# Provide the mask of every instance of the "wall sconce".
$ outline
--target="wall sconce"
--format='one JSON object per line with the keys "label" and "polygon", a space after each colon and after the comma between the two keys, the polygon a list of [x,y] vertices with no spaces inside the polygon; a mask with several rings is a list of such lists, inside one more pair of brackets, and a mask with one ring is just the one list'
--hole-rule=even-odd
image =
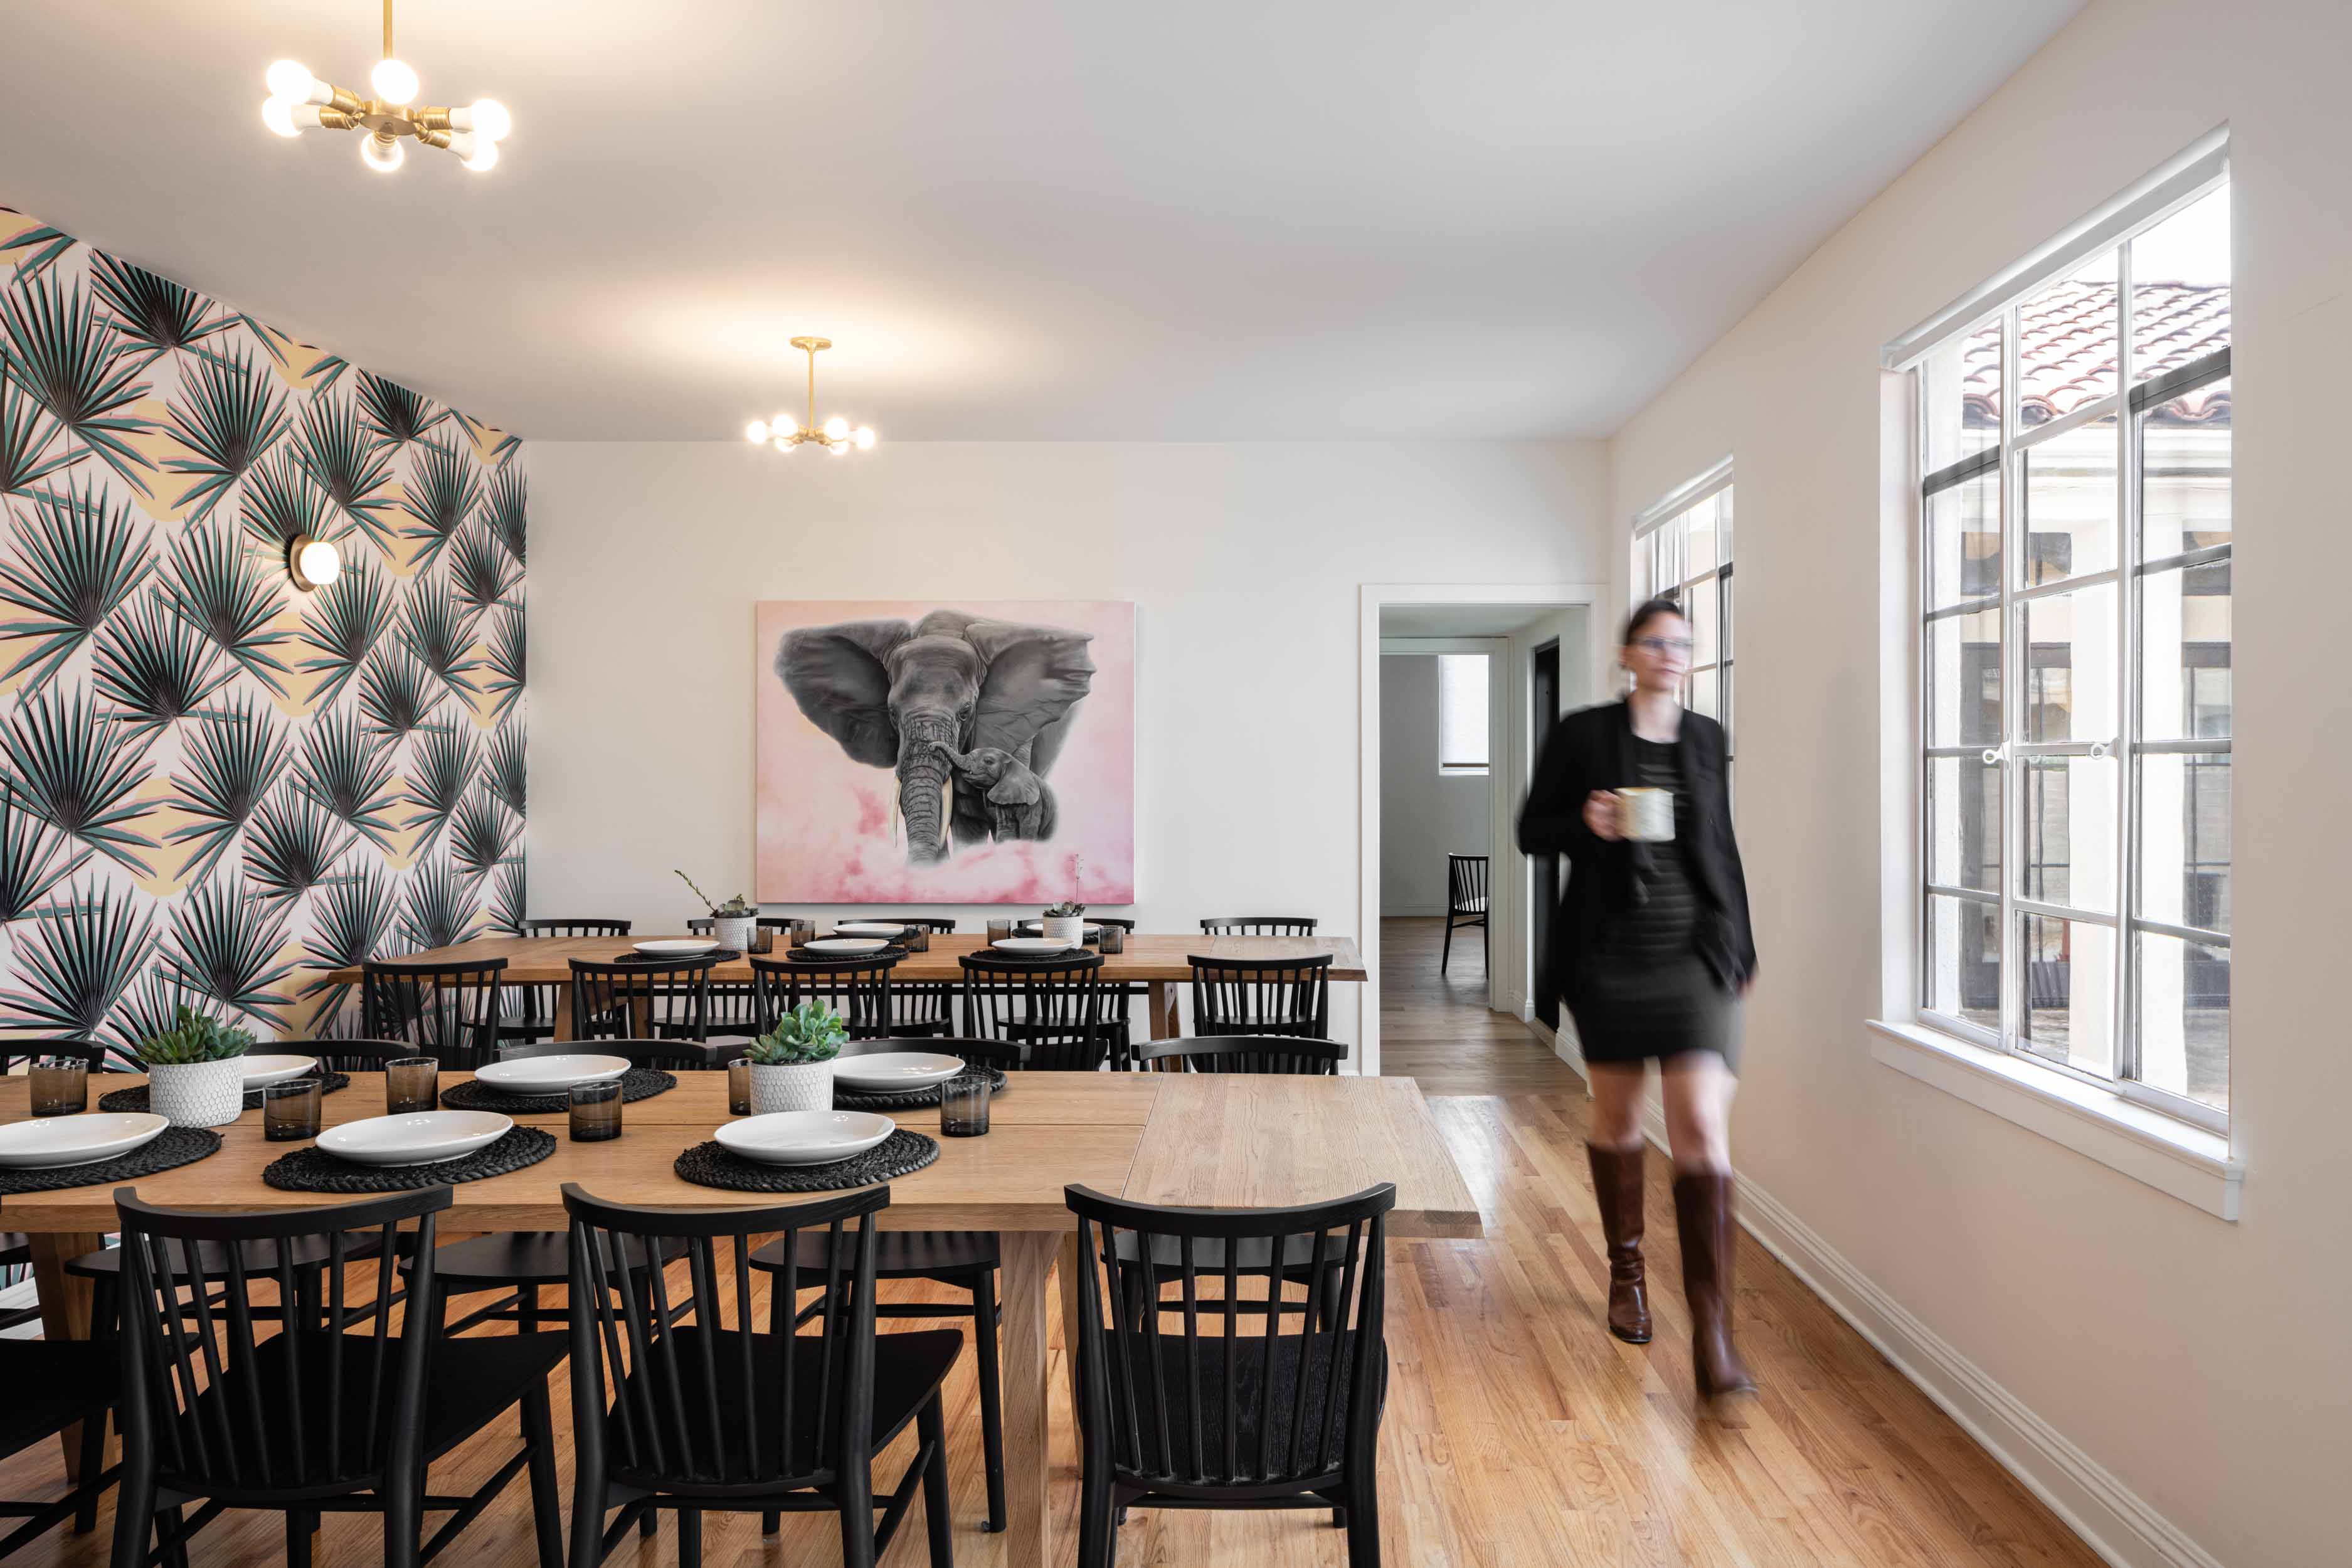
{"label": "wall sconce", "polygon": [[288,545],[287,566],[289,576],[299,589],[308,592],[325,586],[335,579],[341,569],[340,552],[332,542],[306,534],[297,535]]}

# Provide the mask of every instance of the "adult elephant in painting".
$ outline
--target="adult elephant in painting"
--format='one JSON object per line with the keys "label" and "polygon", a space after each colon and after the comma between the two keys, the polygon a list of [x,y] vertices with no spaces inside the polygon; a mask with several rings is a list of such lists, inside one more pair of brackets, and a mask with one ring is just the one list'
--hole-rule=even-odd
{"label": "adult elephant in painting", "polygon": [[985,800],[992,836],[999,840],[1051,838],[1058,812],[1055,796],[1043,779],[1007,752],[991,747],[961,753],[943,747],[961,789]]}
{"label": "adult elephant in painting", "polygon": [[1093,635],[1059,627],[1000,621],[941,608],[911,624],[903,620],[861,621],[790,630],[779,639],[774,670],[801,710],[856,762],[897,771],[898,805],[911,864],[933,864],[947,856],[950,843],[982,843],[992,831],[991,807],[983,794],[955,790],[947,752],[1001,751],[1040,778],[1050,770],[1096,671],[1087,647]]}

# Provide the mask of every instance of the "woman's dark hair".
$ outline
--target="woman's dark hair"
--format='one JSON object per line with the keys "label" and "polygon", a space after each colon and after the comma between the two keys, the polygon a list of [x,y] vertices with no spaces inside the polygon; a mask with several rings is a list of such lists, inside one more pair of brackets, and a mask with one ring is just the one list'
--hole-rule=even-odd
{"label": "woman's dark hair", "polygon": [[1660,595],[1644,602],[1633,612],[1626,624],[1621,646],[1631,646],[1651,621],[1667,616],[1687,620],[1687,616],[1677,598]]}

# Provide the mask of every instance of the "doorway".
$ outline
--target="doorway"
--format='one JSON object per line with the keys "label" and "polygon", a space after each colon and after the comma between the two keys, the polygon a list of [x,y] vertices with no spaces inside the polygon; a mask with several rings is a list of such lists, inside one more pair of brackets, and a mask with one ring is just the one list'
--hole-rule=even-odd
{"label": "doorway", "polygon": [[[1547,957],[1550,951],[1551,926],[1556,918],[1559,894],[1559,858],[1549,854],[1531,858],[1530,921],[1533,989],[1532,1011],[1536,1021],[1557,1035],[1559,1004],[1554,988],[1546,983]],[[1530,658],[1530,688],[1538,761],[1551,722],[1561,711],[1559,641],[1554,637],[1536,646]]]}

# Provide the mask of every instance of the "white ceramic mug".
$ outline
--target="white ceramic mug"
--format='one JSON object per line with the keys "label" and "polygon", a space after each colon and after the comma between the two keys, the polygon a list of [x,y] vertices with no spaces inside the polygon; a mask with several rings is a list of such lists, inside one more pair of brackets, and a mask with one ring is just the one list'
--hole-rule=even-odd
{"label": "white ceramic mug", "polygon": [[1650,787],[1629,787],[1615,791],[1619,836],[1623,839],[1648,842],[1668,842],[1675,838],[1674,792]]}

